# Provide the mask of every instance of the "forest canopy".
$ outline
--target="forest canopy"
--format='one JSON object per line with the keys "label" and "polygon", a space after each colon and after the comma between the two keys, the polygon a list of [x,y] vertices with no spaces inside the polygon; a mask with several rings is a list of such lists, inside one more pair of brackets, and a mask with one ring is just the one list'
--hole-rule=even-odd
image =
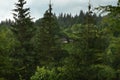
{"label": "forest canopy", "polygon": [[38,19],[35,22],[30,14],[30,8],[26,8],[27,0],[19,0],[15,3],[15,7],[13,10],[13,15],[14,21],[12,20],[1,21],[0,26],[0,80],[120,80],[120,0],[116,4],[116,6],[109,5],[103,6],[99,6],[96,10],[98,11],[107,12],[107,14],[103,16],[97,14],[92,11],[90,3],[88,6],[88,10],[89,11],[85,12],[81,9],[79,15],[72,16],[71,14],[65,13],[67,14],[62,13],[56,16],[52,10],[54,8],[50,2],[48,9],[44,12],[43,17]]}

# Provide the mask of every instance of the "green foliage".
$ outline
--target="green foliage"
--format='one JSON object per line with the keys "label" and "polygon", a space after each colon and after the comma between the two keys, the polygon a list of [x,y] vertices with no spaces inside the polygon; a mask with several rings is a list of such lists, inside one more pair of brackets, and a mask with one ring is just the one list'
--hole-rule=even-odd
{"label": "green foliage", "polygon": [[119,46],[120,42],[120,38],[119,37],[115,38],[117,37],[113,37],[107,51],[108,51],[106,56],[108,57],[108,61],[110,61],[108,63],[113,66],[117,71],[120,67],[119,63],[120,59],[119,60],[120,54],[119,55],[120,52],[119,48],[120,50],[120,44]]}
{"label": "green foliage", "polygon": [[91,69],[89,70],[91,71],[90,74],[91,72],[90,76],[89,74],[90,78],[89,80],[112,80],[116,77],[116,73],[114,69],[111,67],[110,66],[97,64],[98,65],[91,65]]}
{"label": "green foliage", "polygon": [[38,65],[45,66],[47,66],[52,65],[57,66],[60,60],[64,58],[66,55],[66,51],[61,48],[60,35],[60,29],[56,19],[52,13],[51,11],[51,7],[49,7],[49,9],[45,12],[44,16],[41,20],[40,24],[37,29],[35,35],[32,40],[31,42],[33,43],[35,53],[37,56],[35,57],[37,60]]}
{"label": "green foliage", "polygon": [[[72,16],[71,14],[67,13],[68,14],[64,13],[66,14],[62,13],[57,17],[57,20],[60,26],[63,30],[67,28],[70,28],[72,25],[77,24],[87,24],[88,18],[88,12],[85,13],[83,10],[80,10],[80,13],[78,15]],[[95,25],[97,25],[101,22],[102,16],[99,15],[98,17],[96,13],[92,14],[94,15],[91,15],[92,20],[88,20],[91,22]],[[39,19],[38,22],[36,24],[40,21]]]}
{"label": "green foliage", "polygon": [[51,70],[44,67],[41,68],[37,67],[37,70],[34,76],[31,77],[31,80],[57,80],[57,76],[55,70],[56,69],[53,69]]}
{"label": "green foliage", "polygon": [[105,6],[101,6],[99,9],[103,11],[109,12],[109,16],[108,14],[103,20],[103,24],[104,28],[108,33],[109,31],[110,39],[110,43],[105,56],[106,56],[106,64],[107,64],[113,67],[116,71],[116,78],[114,78],[118,80],[119,78],[120,80],[119,73],[120,75],[119,70],[120,67],[119,66],[119,61],[120,61],[118,57],[119,57],[119,43],[120,45],[119,40],[120,35],[119,31],[120,33],[120,28],[119,23],[120,25],[119,21],[120,23],[119,15],[120,9],[119,5],[120,7],[120,0],[118,0],[117,6],[110,6],[112,5]]}
{"label": "green foliage", "polygon": [[0,78],[0,80],[6,80],[4,78]]}
{"label": "green foliage", "polygon": [[[106,54],[106,52],[105,54],[107,48],[108,48],[110,41],[109,34],[106,30],[100,29],[100,26],[96,26],[91,24],[86,25],[76,24],[74,25],[70,28],[65,30],[65,32],[64,32],[72,41],[67,44],[64,44],[64,48],[70,53],[70,57],[69,57],[63,61],[66,61],[62,64],[64,64],[64,68],[65,72],[61,74],[64,74],[64,76],[67,76],[67,80],[77,80],[81,79],[86,80],[86,79],[88,80],[92,80],[91,78],[92,76],[90,72],[90,66],[93,65],[98,64],[100,65],[105,64]],[[96,76],[95,74],[97,73],[93,74]],[[93,70],[92,72],[94,73]],[[99,78],[95,79],[96,80]]]}
{"label": "green foliage", "polygon": [[15,47],[19,45],[19,44],[17,40],[13,34],[9,27],[5,26],[1,26],[0,29],[0,77],[5,77],[3,78],[9,79],[11,75],[12,76],[14,74],[13,59],[12,57],[11,59],[11,56],[15,49]]}
{"label": "green foliage", "polygon": [[80,79],[78,72],[80,71],[75,71],[77,70],[73,67],[74,68],[68,67],[70,68],[63,66],[65,67],[59,67],[55,68],[55,67],[51,69],[43,67],[42,68],[38,67],[37,66],[37,71],[36,72],[31,78],[31,80],[75,80],[73,79],[78,80],[79,80],[79,77]]}
{"label": "green foliage", "polygon": [[18,0],[18,3],[15,4],[15,7],[17,8],[13,9],[14,13],[13,12],[13,17],[15,20],[14,26],[13,24],[11,28],[11,29],[14,33],[14,36],[15,34],[17,38],[21,43],[23,46],[25,44],[26,46],[26,43],[29,44],[25,41],[29,41],[32,37],[34,32],[33,31],[33,22],[31,21],[32,19],[30,15],[30,11],[29,13],[30,9],[28,8],[24,8],[24,7],[26,3],[26,1],[24,0]]}
{"label": "green foliage", "polygon": [[15,21],[15,23],[10,28],[14,34],[16,38],[19,42],[19,44],[16,48],[15,46],[15,49],[11,56],[14,60],[13,63],[15,64],[13,65],[15,68],[16,74],[14,74],[17,80],[18,78],[19,80],[19,76],[21,79],[29,80],[29,78],[31,75],[36,66],[36,65],[33,64],[34,62],[33,48],[30,42],[30,41],[34,34],[33,24],[30,14],[29,10],[31,9],[27,8],[24,8],[24,7],[26,3],[26,1],[24,0],[19,0],[17,1],[19,2],[15,3],[15,7],[17,8],[13,9],[14,13],[13,11],[13,17]]}
{"label": "green foliage", "polygon": [[[62,14],[58,17],[52,14],[52,6],[50,3],[49,8],[46,12],[45,11],[44,17],[35,22],[36,24],[33,26],[33,24],[32,20],[30,16],[29,8],[23,8],[27,1],[23,0],[18,0],[18,3],[16,3],[16,8],[12,11],[14,11],[13,15],[14,15],[15,22],[10,21],[1,22],[0,31],[0,80],[56,80],[120,80],[120,53],[120,25],[120,18],[119,14],[120,10],[120,0],[118,0],[118,2],[117,6],[105,6],[100,7],[100,11],[102,9],[111,13],[107,14],[109,15],[104,16],[101,23],[98,21],[101,21],[101,16],[96,16],[96,14],[89,14],[88,12],[84,13],[85,12],[81,11],[80,14],[73,17],[69,14]],[[36,72],[35,70],[36,66],[38,66]],[[35,32],[35,29],[33,27],[37,28]]]}
{"label": "green foliage", "polygon": [[16,47],[17,39],[16,41],[15,37],[12,32],[8,27],[3,26],[1,27],[0,28],[0,52],[4,52],[4,50],[6,54],[7,53],[9,52],[10,54],[10,51],[14,50],[15,45]]}
{"label": "green foliage", "polygon": [[[107,32],[100,30],[98,26],[93,25],[89,24],[91,25],[86,25],[77,24],[73,25],[70,29],[70,30],[65,32],[69,37],[69,38],[73,40],[71,43],[64,45],[66,46],[68,45],[70,49],[68,50],[70,50],[69,53],[73,54],[77,54],[81,55],[82,58],[84,56],[85,59],[85,55],[87,59],[91,59],[87,61],[89,61],[93,59],[95,62],[101,58],[98,59],[94,56],[103,56],[104,51],[106,50],[109,45],[109,36]],[[99,61],[102,62],[102,61],[103,60]],[[70,45],[72,46],[69,46]]]}

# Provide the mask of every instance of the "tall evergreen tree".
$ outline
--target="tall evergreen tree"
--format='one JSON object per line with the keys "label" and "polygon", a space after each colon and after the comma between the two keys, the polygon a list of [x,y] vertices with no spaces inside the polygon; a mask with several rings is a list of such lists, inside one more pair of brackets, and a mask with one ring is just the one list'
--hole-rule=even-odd
{"label": "tall evergreen tree", "polygon": [[12,10],[14,11],[13,16],[13,17],[15,20],[15,24],[12,29],[14,29],[12,30],[16,33],[18,40],[22,43],[20,44],[25,44],[23,43],[31,38],[32,26],[33,28],[32,24],[33,26],[33,22],[31,21],[32,19],[30,15],[30,11],[29,13],[30,8],[24,8],[24,6],[26,3],[26,1],[24,0],[18,0],[18,3],[14,4],[16,5],[16,9]]}
{"label": "tall evergreen tree", "polygon": [[11,28],[11,29],[19,42],[19,46],[17,47],[16,48],[14,54],[11,56],[15,58],[14,65],[16,69],[16,72],[17,76],[15,77],[19,77],[17,79],[21,77],[22,79],[29,80],[29,78],[32,73],[34,68],[33,67],[34,64],[32,64],[33,60],[32,62],[34,56],[32,56],[32,45],[30,45],[30,41],[33,35],[33,24],[32,19],[30,15],[30,8],[24,8],[24,6],[26,3],[26,1],[24,0],[18,0],[18,3],[15,4],[15,7],[17,8],[13,9],[14,13],[13,12],[13,17],[15,21],[15,23]]}
{"label": "tall evergreen tree", "polygon": [[36,55],[38,55],[36,59],[38,59],[35,61],[39,61],[36,63],[40,62],[38,63],[44,66],[48,65],[48,63],[54,63],[55,60],[56,64],[58,60],[59,61],[62,57],[63,56],[62,51],[60,45],[60,40],[59,36],[60,30],[57,22],[56,19],[52,13],[52,8],[50,3],[49,8],[45,13],[44,16],[41,20],[41,22],[39,26],[33,41],[34,41],[35,51],[36,51]]}

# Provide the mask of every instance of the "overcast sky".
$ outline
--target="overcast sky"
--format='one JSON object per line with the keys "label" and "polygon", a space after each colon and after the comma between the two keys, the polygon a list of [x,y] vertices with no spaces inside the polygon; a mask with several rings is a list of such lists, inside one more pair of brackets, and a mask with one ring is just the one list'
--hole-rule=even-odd
{"label": "overcast sky", "polygon": [[[71,13],[73,15],[77,14],[81,11],[79,10],[83,10],[86,11],[87,10],[88,2],[90,0],[52,0],[53,8],[53,12],[57,14],[57,15],[61,13],[61,12],[66,13]],[[29,12],[31,12],[31,16],[35,18],[35,20],[42,17],[44,13],[48,8],[49,0],[26,0],[27,2],[26,7],[30,7],[31,11]],[[8,18],[12,19],[12,9],[16,8],[15,7],[14,3],[15,4],[18,0],[0,0],[0,22],[1,20],[10,19]],[[118,0],[91,0],[92,7],[95,7],[101,5],[116,5],[117,1]]]}

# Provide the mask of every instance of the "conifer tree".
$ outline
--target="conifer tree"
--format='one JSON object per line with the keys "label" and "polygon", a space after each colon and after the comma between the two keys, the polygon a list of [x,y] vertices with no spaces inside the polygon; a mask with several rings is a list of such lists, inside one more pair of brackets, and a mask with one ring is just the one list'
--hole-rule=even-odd
{"label": "conifer tree", "polygon": [[37,63],[41,64],[47,66],[45,65],[49,65],[47,64],[55,61],[59,61],[63,55],[62,52],[60,45],[60,40],[59,36],[60,30],[57,22],[55,17],[52,13],[52,8],[50,3],[49,8],[45,13],[44,16],[41,20],[41,22],[39,26],[33,41],[34,41],[35,51],[36,51],[36,55],[38,55],[36,59],[38,59],[35,61],[39,61]]}
{"label": "conifer tree", "polygon": [[15,24],[12,29],[15,33],[18,39],[21,43],[21,44],[25,44],[23,43],[31,38],[32,26],[33,28],[32,24],[33,25],[32,19],[30,15],[30,11],[29,13],[30,9],[31,8],[24,8],[24,6],[26,3],[26,1],[24,0],[18,0],[18,3],[15,4],[16,8],[17,9],[13,9],[14,13],[13,12],[13,17],[15,21]]}
{"label": "conifer tree", "polygon": [[32,44],[31,46],[30,41],[33,36],[33,24],[32,19],[30,15],[30,8],[24,8],[24,6],[26,3],[26,1],[24,0],[18,0],[18,3],[15,3],[15,7],[17,8],[13,9],[14,13],[13,12],[13,17],[15,21],[15,23],[11,28],[11,29],[19,42],[19,46],[16,47],[14,53],[13,55],[12,53],[12,58],[13,56],[15,60],[14,63],[15,64],[14,67],[15,67],[17,76],[16,77],[27,80],[29,80],[29,78],[32,73],[34,68],[33,67],[34,64],[32,64],[33,60],[33,57],[31,52],[32,50]]}

